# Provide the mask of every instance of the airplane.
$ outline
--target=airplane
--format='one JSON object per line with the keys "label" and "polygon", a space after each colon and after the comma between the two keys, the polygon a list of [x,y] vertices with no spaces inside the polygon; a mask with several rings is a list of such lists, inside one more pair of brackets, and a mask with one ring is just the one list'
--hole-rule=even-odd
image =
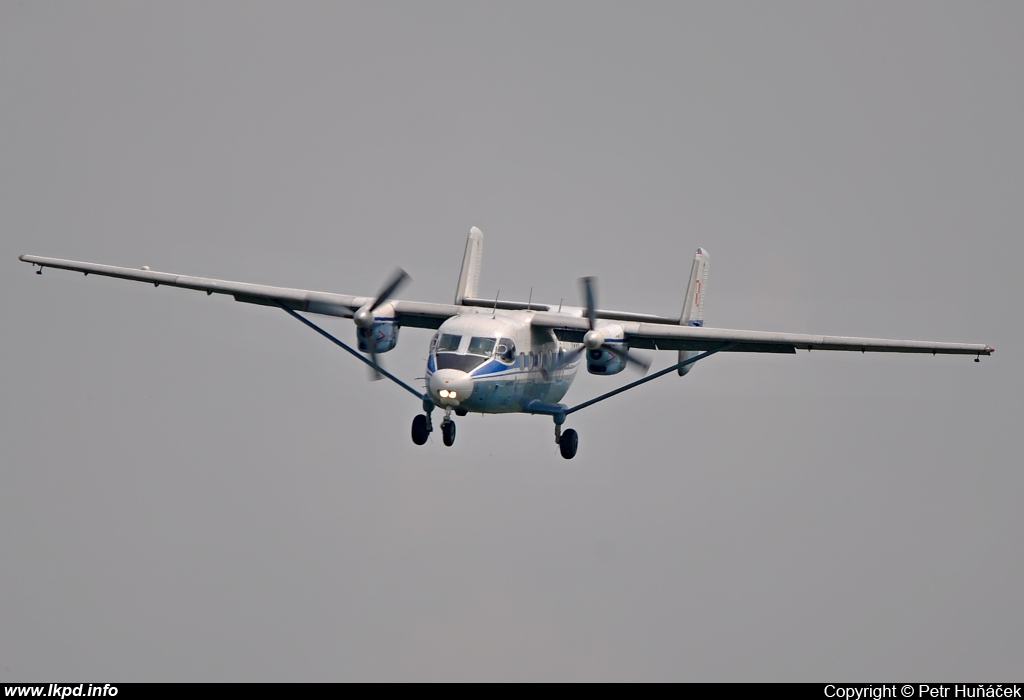
{"label": "airplane", "polygon": [[[481,298],[479,292],[484,234],[473,226],[467,240],[453,304],[396,300],[393,295],[410,277],[399,268],[374,298],[211,279],[154,271],[147,266],[138,269],[28,255],[18,258],[36,267],[36,274],[52,268],[195,290],[232,296],[236,301],[279,308],[368,365],[373,379],[386,377],[419,399],[423,409],[412,421],[411,438],[416,445],[424,445],[433,431],[432,411],[436,408],[444,410],[440,425],[444,446],[453,446],[457,430],[452,415],[522,413],[550,416],[554,420],[555,440],[562,458],[571,459],[578,453],[578,431],[562,427],[571,414],[673,372],[684,377],[697,362],[719,352],[796,353],[797,349],[834,351],[951,354],[989,356],[995,351],[990,345],[831,336],[710,328],[703,324],[710,256],[702,247],[696,250],[679,318],[597,308],[595,280],[589,276],[580,280],[584,306],[567,306],[528,302]],[[650,363],[633,352],[636,348],[675,351],[677,361],[666,368],[574,406],[561,403],[582,363],[594,375],[616,375],[632,364],[646,374]],[[433,329],[422,392],[383,369],[378,356],[396,347],[401,327]],[[317,325],[305,313],[353,319],[357,350]]]}

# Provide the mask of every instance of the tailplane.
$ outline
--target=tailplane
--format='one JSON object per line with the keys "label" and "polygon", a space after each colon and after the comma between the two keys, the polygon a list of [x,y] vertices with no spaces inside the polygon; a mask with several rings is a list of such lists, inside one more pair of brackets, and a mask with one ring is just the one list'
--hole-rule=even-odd
{"label": "tailplane", "polygon": [[[704,320],[704,306],[710,257],[704,249],[698,248],[696,252],[690,275],[686,296],[680,318],[679,324],[689,326],[703,326]],[[679,355],[679,363],[698,355],[700,351],[692,351],[680,350]],[[687,374],[694,365],[690,364],[677,369],[680,376]]]}
{"label": "tailplane", "polygon": [[477,297],[482,259],[483,237],[482,231],[474,226],[470,231],[467,241],[454,302],[457,305],[462,305],[465,299]]}

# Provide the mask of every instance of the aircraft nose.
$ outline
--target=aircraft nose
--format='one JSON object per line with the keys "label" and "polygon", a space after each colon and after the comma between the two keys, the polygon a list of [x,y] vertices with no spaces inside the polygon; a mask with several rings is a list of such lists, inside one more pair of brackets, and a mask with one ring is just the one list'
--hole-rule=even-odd
{"label": "aircraft nose", "polygon": [[436,404],[443,406],[457,406],[471,395],[473,388],[473,381],[469,374],[463,371],[454,369],[441,369],[432,374],[429,381],[429,391]]}

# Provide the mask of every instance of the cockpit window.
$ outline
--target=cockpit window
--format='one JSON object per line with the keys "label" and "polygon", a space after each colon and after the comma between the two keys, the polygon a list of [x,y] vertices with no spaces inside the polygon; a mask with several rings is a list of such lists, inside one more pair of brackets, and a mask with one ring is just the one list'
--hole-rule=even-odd
{"label": "cockpit window", "polygon": [[496,342],[494,338],[473,337],[469,343],[468,354],[489,357],[492,355]]}
{"label": "cockpit window", "polygon": [[447,369],[457,369],[466,372],[470,372],[486,362],[487,358],[474,355],[466,355],[447,352],[449,353],[441,353],[436,355],[436,366],[438,370]]}
{"label": "cockpit window", "polygon": [[498,359],[507,364],[512,364],[515,360],[516,349],[513,341],[509,338],[499,338],[496,350],[496,355]]}
{"label": "cockpit window", "polygon": [[453,352],[457,351],[463,336],[451,334],[442,334],[438,340],[436,346],[436,352]]}

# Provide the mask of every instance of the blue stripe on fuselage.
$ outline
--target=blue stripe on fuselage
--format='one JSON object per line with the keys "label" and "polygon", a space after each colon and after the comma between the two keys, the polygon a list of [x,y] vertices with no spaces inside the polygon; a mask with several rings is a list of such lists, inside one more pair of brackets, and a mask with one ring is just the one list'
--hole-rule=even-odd
{"label": "blue stripe on fuselage", "polygon": [[493,375],[505,371],[515,369],[515,365],[507,365],[497,360],[493,359],[471,371],[471,375],[475,378],[481,377],[487,375]]}

